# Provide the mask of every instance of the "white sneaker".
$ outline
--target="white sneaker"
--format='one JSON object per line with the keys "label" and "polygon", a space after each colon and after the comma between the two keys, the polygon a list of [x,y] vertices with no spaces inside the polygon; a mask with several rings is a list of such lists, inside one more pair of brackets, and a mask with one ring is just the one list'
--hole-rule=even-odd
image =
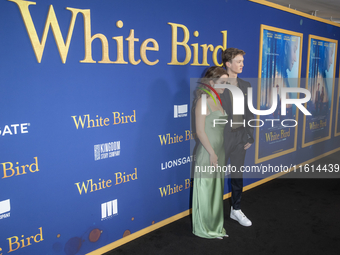
{"label": "white sneaker", "polygon": [[242,225],[247,227],[252,225],[252,223],[244,214],[241,210],[235,210],[232,208],[231,207],[230,218],[237,221]]}

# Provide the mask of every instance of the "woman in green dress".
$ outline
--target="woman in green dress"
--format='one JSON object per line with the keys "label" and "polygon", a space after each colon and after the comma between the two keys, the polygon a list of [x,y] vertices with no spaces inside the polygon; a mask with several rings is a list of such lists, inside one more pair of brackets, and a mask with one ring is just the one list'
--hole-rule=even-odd
{"label": "woman in green dress", "polygon": [[[215,84],[222,84],[227,82],[228,75],[225,69],[215,66],[208,69],[197,90],[195,104],[195,116],[196,132],[200,142],[197,148],[194,175],[194,181],[192,207],[193,233],[200,237],[212,239],[214,238],[221,239],[228,236],[223,226],[224,222],[223,204],[224,184],[224,173],[222,170],[225,166],[224,161],[225,155],[223,143],[223,133],[227,117],[216,94],[210,89],[215,87]],[[224,92],[224,88],[214,88],[218,95]],[[206,111],[206,115],[202,113],[202,109]]]}

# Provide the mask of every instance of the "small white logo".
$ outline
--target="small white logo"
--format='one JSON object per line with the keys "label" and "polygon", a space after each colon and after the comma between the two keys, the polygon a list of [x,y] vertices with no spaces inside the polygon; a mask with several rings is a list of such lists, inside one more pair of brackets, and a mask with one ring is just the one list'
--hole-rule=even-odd
{"label": "small white logo", "polygon": [[191,156],[184,157],[173,160],[168,161],[163,163],[161,163],[161,170],[169,169],[173,167],[175,167],[189,163],[193,161],[195,161],[195,156],[191,155]]}
{"label": "small white logo", "polygon": [[10,217],[10,199],[6,199],[8,200],[0,201],[0,220],[6,218]]}
{"label": "small white logo", "polygon": [[118,212],[117,199],[104,203],[101,204],[101,219],[102,221],[108,219],[109,219],[118,214]]}
{"label": "small white logo", "polygon": [[20,123],[22,124],[17,124],[5,125],[2,129],[0,126],[0,135],[2,136],[9,135],[13,135],[19,134],[28,133],[27,127],[30,126],[30,123]]}
{"label": "small white logo", "polygon": [[174,105],[174,118],[185,117],[187,116],[188,109],[188,105],[186,104],[182,105]]}
{"label": "small white logo", "polygon": [[94,145],[94,156],[95,160],[99,160],[111,157],[115,157],[120,155],[120,141],[114,141],[116,142],[111,142],[102,144]]}

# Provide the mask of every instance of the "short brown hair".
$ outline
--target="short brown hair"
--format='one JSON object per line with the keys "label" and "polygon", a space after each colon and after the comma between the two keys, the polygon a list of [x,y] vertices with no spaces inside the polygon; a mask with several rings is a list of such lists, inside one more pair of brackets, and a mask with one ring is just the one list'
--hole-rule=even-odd
{"label": "short brown hair", "polygon": [[228,48],[222,52],[222,62],[224,67],[226,68],[226,62],[230,62],[238,55],[242,55],[242,56],[246,54],[244,51],[236,48]]}

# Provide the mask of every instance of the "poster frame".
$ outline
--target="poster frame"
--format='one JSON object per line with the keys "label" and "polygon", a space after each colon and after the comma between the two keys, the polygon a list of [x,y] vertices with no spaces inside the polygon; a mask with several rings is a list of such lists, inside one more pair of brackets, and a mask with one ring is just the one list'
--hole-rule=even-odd
{"label": "poster frame", "polygon": [[[282,33],[293,36],[299,37],[300,39],[298,71],[298,82],[297,87],[300,87],[301,68],[302,62],[302,54],[303,38],[303,34],[298,32],[283,29],[262,24],[261,23],[260,32],[259,55],[258,83],[257,100],[257,109],[260,109],[261,101],[261,89],[262,67],[263,41],[263,34],[264,30],[268,30],[274,32]],[[294,144],[292,148],[288,149],[263,157],[259,158],[260,134],[260,127],[256,127],[255,156],[255,164],[256,164],[285,155],[292,152],[296,151],[297,147],[297,143],[298,125],[296,125],[295,129],[294,140]],[[298,120],[299,112],[297,107],[296,110],[296,120]],[[260,120],[260,116],[257,116],[257,119]]]}
{"label": "poster frame", "polygon": [[[334,95],[334,87],[336,71],[337,51],[338,45],[338,41],[333,39],[323,37],[310,34],[309,33],[308,40],[307,62],[306,71],[306,81],[305,88],[308,89],[309,72],[310,60],[311,41],[312,39],[321,40],[325,42],[335,43],[334,58],[333,64],[334,62],[334,64],[332,88],[332,92],[331,95]],[[331,107],[329,121],[329,132],[328,136],[308,142],[305,142],[306,128],[306,115],[304,115],[303,125],[302,144],[302,148],[304,148],[330,139],[331,138],[333,111],[333,96],[331,96]],[[307,110],[307,103],[305,103],[305,107]]]}

